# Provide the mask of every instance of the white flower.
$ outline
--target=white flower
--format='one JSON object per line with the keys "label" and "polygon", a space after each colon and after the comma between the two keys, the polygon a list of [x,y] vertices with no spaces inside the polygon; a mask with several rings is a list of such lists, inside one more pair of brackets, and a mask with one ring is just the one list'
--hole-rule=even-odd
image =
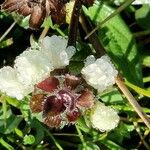
{"label": "white flower", "polygon": [[72,46],[67,47],[67,41],[65,38],[56,36],[51,36],[53,37],[48,37],[44,38],[42,42],[39,44],[29,48],[17,57],[16,57],[15,61],[14,68],[9,67],[5,67],[1,69],[0,70],[0,83],[1,83],[0,87],[0,91],[4,92],[5,93],[9,96],[16,97],[17,99],[21,99],[25,96],[32,92],[34,90],[34,86],[39,83],[46,79],[50,74],[50,72],[54,70],[55,69],[64,67],[69,64],[69,60],[73,55],[76,49]]}
{"label": "white flower", "polygon": [[94,60],[92,56],[88,57],[88,60],[87,58],[85,66],[86,65],[81,71],[82,74],[88,84],[92,86],[100,92],[102,92],[108,88],[108,87],[113,85],[115,82],[115,77],[117,76],[118,72],[115,68],[111,61],[109,57],[105,55],[95,61]]}
{"label": "white flower", "polygon": [[93,127],[101,131],[101,132],[108,131],[109,131],[115,128],[115,126],[116,128],[119,122],[119,117],[116,111],[112,108],[108,106],[106,106],[102,103],[98,101],[97,101],[93,108],[92,109],[90,116],[90,120],[92,124]]}
{"label": "white flower", "polygon": [[67,47],[67,40],[64,38],[63,37],[54,35],[55,36],[48,37],[48,36],[44,38],[41,42],[41,49],[48,57],[55,69],[56,68],[61,68],[67,66],[69,63],[70,58],[74,55],[75,51],[75,48],[72,46]]}
{"label": "white flower", "polygon": [[25,51],[16,58],[14,67],[16,68],[18,77],[20,81],[21,82],[25,85],[31,85],[31,86],[39,83],[45,79],[49,76],[51,71],[54,69],[48,57],[41,52],[43,51],[32,49],[34,50],[30,49]]}
{"label": "white flower", "polygon": [[9,96],[16,98],[20,100],[20,99],[24,99],[22,98],[32,92],[33,88],[34,87],[29,87],[25,86],[21,83],[19,81],[17,77],[17,73],[15,69],[11,67],[7,66],[0,69],[0,91],[1,91],[5,93]]}

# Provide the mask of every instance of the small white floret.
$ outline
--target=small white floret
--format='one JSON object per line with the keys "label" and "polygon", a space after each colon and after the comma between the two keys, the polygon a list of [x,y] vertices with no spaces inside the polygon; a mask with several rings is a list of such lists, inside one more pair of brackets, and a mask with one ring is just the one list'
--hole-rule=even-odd
{"label": "small white floret", "polygon": [[39,83],[49,76],[51,71],[54,69],[52,65],[49,60],[49,58],[44,55],[42,51],[29,49],[25,51],[16,58],[14,67],[15,67],[18,73],[18,77],[21,82],[25,85],[34,85]]}
{"label": "small white floret", "polygon": [[33,91],[33,87],[30,86],[30,87],[25,86],[21,83],[19,81],[17,77],[17,73],[15,69],[11,67],[7,66],[0,69],[0,91],[4,92],[7,95],[11,97],[12,97],[16,98],[20,100],[20,99],[24,99],[22,98],[27,95]]}
{"label": "small white floret", "polygon": [[117,77],[118,71],[116,70],[109,57],[105,55],[95,61],[94,60],[92,56],[88,57],[88,60],[87,58],[85,66],[81,71],[81,72],[87,83],[92,86],[100,92],[102,92],[108,88],[108,87],[113,85],[115,82],[115,78]]}
{"label": "small white floret", "polygon": [[93,127],[101,131],[101,132],[108,131],[109,131],[115,128],[115,126],[116,128],[119,122],[119,117],[117,113],[114,109],[109,106],[106,106],[102,103],[98,101],[97,101],[95,105],[92,109],[90,116],[90,120],[92,124]]}
{"label": "small white floret", "polygon": [[55,69],[60,68],[62,68],[68,65],[71,57],[73,56],[75,52],[75,48],[72,46],[67,47],[67,39],[66,39],[63,37],[54,35],[50,37],[48,37],[48,36],[44,38],[41,42],[41,49],[48,57],[48,58],[51,62]]}

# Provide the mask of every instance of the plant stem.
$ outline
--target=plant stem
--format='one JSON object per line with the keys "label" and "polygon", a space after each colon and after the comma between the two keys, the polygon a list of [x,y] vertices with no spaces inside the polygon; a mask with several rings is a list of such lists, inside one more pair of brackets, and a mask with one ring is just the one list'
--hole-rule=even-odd
{"label": "plant stem", "polygon": [[144,138],[141,133],[140,130],[140,129],[137,122],[133,122],[135,128],[141,140],[140,142],[144,145],[147,150],[150,150],[150,146],[148,145],[144,139]]}
{"label": "plant stem", "polygon": [[137,101],[130,92],[125,85],[121,77],[119,75],[116,79],[116,83],[120,89],[126,97],[129,102],[137,113],[141,118],[145,124],[146,124],[149,129],[150,129],[150,120],[147,116],[143,111],[141,106],[139,105]]}
{"label": "plant stem", "polygon": [[135,38],[136,38],[148,35],[150,34],[150,30],[147,30],[143,31],[137,32],[133,34]]}
{"label": "plant stem", "polygon": [[77,30],[79,18],[81,7],[82,5],[81,0],[76,0],[74,6],[71,18],[70,27],[69,31],[68,46],[76,46],[77,32]]}
{"label": "plant stem", "polygon": [[59,150],[63,150],[63,149],[60,145],[55,139],[51,133],[50,134],[49,130],[45,129],[46,133],[48,134],[55,144]]}
{"label": "plant stem", "polygon": [[[90,43],[92,43],[92,45],[95,50],[97,54],[97,57],[99,57],[105,54],[105,52],[104,48],[98,38],[96,33],[93,33],[89,38]],[[88,34],[92,29],[93,28],[92,25],[87,18],[82,12],[81,15],[79,19],[81,25],[86,34]]]}
{"label": "plant stem", "polygon": [[11,25],[0,38],[0,42],[5,38],[12,29],[16,24],[15,20]]}
{"label": "plant stem", "polygon": [[103,25],[108,21],[114,17],[115,16],[122,11],[127,7],[134,1],[136,0],[128,0],[126,1],[117,9],[110,15],[105,19],[101,22],[100,22],[98,26],[97,24],[97,28],[96,26],[90,33],[87,34],[89,35],[86,35],[85,39],[89,38],[89,36],[90,36]]}
{"label": "plant stem", "polygon": [[44,38],[48,32],[49,31],[49,27],[45,27],[42,32],[39,38],[39,40]]}
{"label": "plant stem", "polygon": [[86,143],[80,130],[76,124],[76,129],[80,138],[81,141],[85,150],[87,150],[87,148]]}

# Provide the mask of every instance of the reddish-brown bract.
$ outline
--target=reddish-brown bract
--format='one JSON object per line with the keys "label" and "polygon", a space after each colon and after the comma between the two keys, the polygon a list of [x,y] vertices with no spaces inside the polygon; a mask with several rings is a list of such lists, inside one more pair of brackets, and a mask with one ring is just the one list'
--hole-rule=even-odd
{"label": "reddish-brown bract", "polygon": [[[37,85],[37,88],[42,89],[35,93],[38,93],[34,95],[33,96],[30,101],[30,107],[33,113],[35,113],[42,112],[43,116],[44,123],[48,126],[52,128],[54,127],[58,128],[68,124],[73,123],[80,117],[85,109],[88,109],[92,107],[94,103],[94,96],[91,90],[86,89],[78,88],[82,90],[75,90],[79,87],[81,83],[80,78],[67,74],[68,75],[56,77],[52,76],[46,79]],[[60,80],[61,84],[58,84]],[[41,91],[41,90],[43,91],[43,96]],[[58,81],[57,77],[58,78],[60,79]]]}
{"label": "reddish-brown bract", "polygon": [[[26,16],[31,15],[30,18],[29,22],[30,28],[34,29],[38,29],[41,25],[43,23],[44,19],[50,15],[51,15],[51,17],[54,22],[55,23],[60,25],[66,22],[66,17],[65,4],[69,1],[67,0],[6,0],[1,6],[1,8],[9,12],[11,12],[15,11],[21,15]],[[82,4],[86,5],[87,6],[91,6],[94,2],[94,0],[81,0]]]}

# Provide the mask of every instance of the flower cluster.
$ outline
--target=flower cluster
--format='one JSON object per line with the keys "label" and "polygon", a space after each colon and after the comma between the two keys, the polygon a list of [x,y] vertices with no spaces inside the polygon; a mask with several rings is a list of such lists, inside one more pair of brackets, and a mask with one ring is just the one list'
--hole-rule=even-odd
{"label": "flower cluster", "polygon": [[81,71],[82,76],[78,77],[73,75],[60,73],[59,71],[65,68],[69,64],[70,58],[75,54],[75,48],[72,46],[67,47],[67,40],[62,37],[55,35],[51,37],[46,37],[39,42],[36,47],[30,47],[16,58],[14,63],[14,67],[7,66],[0,69],[0,91],[4,93],[9,96],[21,99],[31,93],[32,95],[30,102],[30,107],[33,113],[38,113],[42,114],[43,121],[47,126],[59,128],[65,125],[75,123],[80,116],[84,116],[86,112],[90,110],[89,118],[92,126],[97,129],[101,131],[108,131],[116,127],[119,121],[119,118],[116,111],[113,109],[104,105],[97,100],[94,95],[91,86],[100,92],[102,92],[115,83],[115,78],[118,72],[116,70],[114,66],[111,62],[109,57],[105,55],[100,58],[95,60],[94,56],[90,56],[86,59],[85,64]]}
{"label": "flower cluster", "polygon": [[14,68],[8,66],[1,69],[0,70],[0,80],[1,82],[0,87],[0,91],[1,91],[12,97],[16,97],[17,99],[21,99],[25,96],[32,92],[33,92],[34,86],[42,81],[50,75],[50,72],[57,68],[61,68],[66,66],[69,64],[69,60],[75,52],[75,48],[71,46],[67,47],[67,41],[65,38],[57,36],[53,35],[55,36],[49,37],[45,37],[41,42],[39,47],[35,48],[30,47],[16,58],[14,66]]}
{"label": "flower cluster", "polygon": [[[43,121],[47,126],[52,127],[62,127],[67,124],[73,123],[83,114],[85,110],[91,108],[94,104],[94,96],[91,90],[80,88],[80,82],[81,82],[80,78],[76,77],[72,75],[67,74],[64,76],[52,76],[46,79],[37,85],[36,91],[32,98],[30,102],[30,106],[33,113],[38,113],[42,112],[43,120]],[[46,95],[45,91],[46,92],[48,93]]]}

